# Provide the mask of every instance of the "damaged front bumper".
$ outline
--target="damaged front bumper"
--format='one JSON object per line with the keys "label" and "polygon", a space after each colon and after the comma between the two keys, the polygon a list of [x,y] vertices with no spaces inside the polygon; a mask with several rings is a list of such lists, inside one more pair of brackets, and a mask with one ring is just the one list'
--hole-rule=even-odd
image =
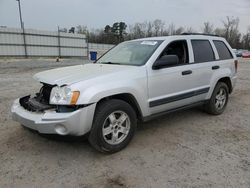
{"label": "damaged front bumper", "polygon": [[11,110],[12,116],[14,120],[31,129],[36,130],[41,133],[50,134],[68,135],[72,135],[79,136],[88,133],[91,129],[94,113],[95,108],[96,104],[92,104],[82,108],[76,110],[71,112],[57,112],[56,109],[45,109],[42,111],[34,111],[25,109],[20,103],[20,99],[16,99],[13,104]]}

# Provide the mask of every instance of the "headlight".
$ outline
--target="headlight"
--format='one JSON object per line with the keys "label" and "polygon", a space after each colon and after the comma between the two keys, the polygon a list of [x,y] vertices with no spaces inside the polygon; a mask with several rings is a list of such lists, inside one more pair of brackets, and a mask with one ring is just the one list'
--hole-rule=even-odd
{"label": "headlight", "polygon": [[52,88],[50,96],[50,104],[68,105],[75,105],[77,101],[80,94],[80,92],[78,91],[72,91],[71,88],[70,88],[66,86],[62,87],[57,86]]}

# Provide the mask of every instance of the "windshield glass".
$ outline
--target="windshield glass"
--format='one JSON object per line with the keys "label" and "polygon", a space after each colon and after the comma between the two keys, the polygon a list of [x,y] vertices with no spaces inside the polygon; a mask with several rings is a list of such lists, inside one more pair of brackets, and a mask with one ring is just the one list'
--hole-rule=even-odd
{"label": "windshield glass", "polygon": [[98,60],[96,63],[109,64],[133,65],[137,66],[144,65],[154,52],[157,48],[162,42],[163,41],[157,40],[144,40],[146,41],[140,40],[142,41],[129,41],[121,43],[112,49]]}

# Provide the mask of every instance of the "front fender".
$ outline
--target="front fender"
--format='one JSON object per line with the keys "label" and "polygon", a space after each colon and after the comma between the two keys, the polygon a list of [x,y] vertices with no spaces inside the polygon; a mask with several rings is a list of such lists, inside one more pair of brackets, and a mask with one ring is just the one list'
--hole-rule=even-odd
{"label": "front fender", "polygon": [[139,105],[143,116],[145,116],[149,115],[149,111],[147,103],[147,86],[146,79],[137,79],[139,80],[123,81],[115,81],[107,83],[97,84],[94,85],[89,87],[88,88],[81,91],[80,90],[81,94],[77,102],[77,104],[85,104],[96,103],[102,99],[113,95],[121,94],[125,93],[127,94],[131,94],[136,100],[138,104]]}

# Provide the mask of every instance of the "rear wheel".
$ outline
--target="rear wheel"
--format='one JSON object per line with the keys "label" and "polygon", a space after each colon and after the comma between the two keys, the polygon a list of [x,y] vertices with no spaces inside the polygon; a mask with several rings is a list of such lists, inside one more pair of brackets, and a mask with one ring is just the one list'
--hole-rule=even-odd
{"label": "rear wheel", "polygon": [[92,128],[89,137],[89,141],[93,147],[99,151],[107,153],[113,153],[119,151],[128,145],[134,134],[136,129],[137,124],[137,120],[135,111],[129,104],[121,100],[113,99],[107,101],[101,102],[97,107]]}
{"label": "rear wheel", "polygon": [[229,94],[229,90],[227,85],[223,82],[218,82],[209,101],[208,102],[205,106],[205,110],[209,113],[215,115],[219,115],[223,113],[226,107],[228,100]]}

